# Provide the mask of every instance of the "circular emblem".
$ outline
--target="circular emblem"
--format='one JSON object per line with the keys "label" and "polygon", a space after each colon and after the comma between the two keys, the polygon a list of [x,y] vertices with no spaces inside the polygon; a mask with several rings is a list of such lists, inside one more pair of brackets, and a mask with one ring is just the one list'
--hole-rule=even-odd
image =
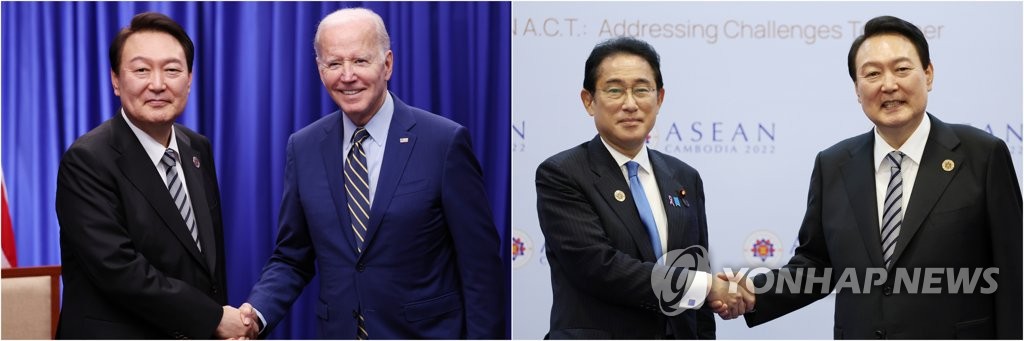
{"label": "circular emblem", "polygon": [[779,261],[783,252],[781,244],[781,239],[773,233],[767,230],[759,230],[750,234],[745,241],[743,248],[744,257],[747,261],[749,265],[756,267],[775,267]]}
{"label": "circular emblem", "polygon": [[518,268],[528,264],[534,253],[535,246],[529,236],[524,232],[518,229],[513,229],[511,251],[512,253],[513,267]]}
{"label": "circular emblem", "polygon": [[626,198],[625,193],[621,190],[616,190],[614,193],[614,197],[617,201],[622,202],[624,202]]}
{"label": "circular emblem", "polygon": [[953,170],[955,166],[955,164],[952,160],[948,159],[947,159],[942,162],[942,169],[947,172],[949,172]]}

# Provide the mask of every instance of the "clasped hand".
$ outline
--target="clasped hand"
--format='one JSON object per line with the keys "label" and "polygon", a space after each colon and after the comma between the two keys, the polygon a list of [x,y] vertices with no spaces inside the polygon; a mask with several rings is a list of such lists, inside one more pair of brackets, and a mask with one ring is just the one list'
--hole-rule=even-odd
{"label": "clasped hand", "polygon": [[241,310],[230,306],[223,306],[223,313],[222,318],[215,332],[215,336],[220,339],[237,340],[244,340],[255,339],[259,333],[259,326],[254,321],[256,318],[251,306],[247,302],[241,306]]}
{"label": "clasped hand", "polygon": [[710,304],[711,309],[723,319],[728,320],[738,317],[753,310],[755,305],[754,285],[748,278],[737,275],[729,276],[723,273],[718,273],[712,279],[712,285],[707,300]]}

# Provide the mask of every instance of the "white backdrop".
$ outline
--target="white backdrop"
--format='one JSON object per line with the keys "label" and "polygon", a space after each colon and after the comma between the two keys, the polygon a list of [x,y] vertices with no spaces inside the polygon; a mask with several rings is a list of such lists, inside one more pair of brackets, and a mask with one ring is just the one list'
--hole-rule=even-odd
{"label": "white backdrop", "polygon": [[[808,182],[815,154],[843,139],[869,131],[871,124],[860,109],[846,65],[848,48],[867,20],[878,15],[895,15],[918,25],[928,36],[936,77],[927,110],[948,123],[966,123],[986,130],[1007,142],[1020,178],[1022,140],[1022,3],[889,3],[885,2],[839,3],[790,2],[786,3],[649,3],[578,2],[566,3],[514,2],[513,7],[513,220],[514,254],[513,305],[514,339],[540,339],[548,332],[551,303],[550,271],[543,253],[543,236],[538,226],[534,178],[536,167],[547,157],[591,139],[597,133],[579,98],[585,60],[594,44],[614,36],[628,34],[649,41],[661,55],[666,97],[648,146],[677,157],[700,171],[706,186],[712,268],[782,265],[789,259],[805,208]],[[797,339],[831,339],[834,303],[832,296],[758,328],[748,329],[741,319],[718,322],[718,338]],[[764,258],[754,257],[751,249],[755,240],[765,239],[775,250]]]}

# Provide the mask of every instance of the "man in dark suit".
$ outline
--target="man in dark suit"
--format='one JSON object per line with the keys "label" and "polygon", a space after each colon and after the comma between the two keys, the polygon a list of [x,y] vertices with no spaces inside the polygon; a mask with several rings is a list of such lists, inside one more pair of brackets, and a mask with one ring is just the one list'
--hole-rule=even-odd
{"label": "man in dark suit", "polygon": [[[727,294],[725,281],[711,278],[707,268],[693,269],[675,266],[676,250],[691,252],[709,247],[703,184],[697,171],[678,159],[648,148],[645,143],[665,95],[658,54],[649,44],[633,38],[617,38],[596,45],[586,62],[581,100],[589,115],[594,117],[598,135],[590,141],[550,157],[538,167],[536,177],[538,214],[551,270],[553,297],[549,338],[618,339],[715,338],[715,324],[711,308],[682,298],[678,293],[699,291],[694,301],[703,302],[709,283],[711,291],[708,300],[727,304],[724,308],[745,311],[743,299]],[[685,288],[667,291],[652,282],[652,278],[684,279]],[[689,256],[706,260],[706,250]],[[680,301],[689,309],[679,309]]]}
{"label": "man in dark suit", "polygon": [[63,155],[58,174],[56,209],[60,225],[64,297],[57,337],[77,339],[211,338],[242,337],[245,330],[236,311],[227,304],[221,210],[212,151],[208,139],[173,121],[184,111],[192,79],[193,43],[183,29],[171,19],[159,13],[141,13],[116,36],[110,47],[111,80],[115,94],[121,98],[122,109],[113,117],[75,141]]}
{"label": "man in dark suit", "polygon": [[467,129],[445,118],[407,105],[386,89],[394,63],[388,35],[381,17],[368,10],[359,8],[338,10],[321,20],[314,42],[321,79],[340,109],[291,135],[287,148],[287,161],[277,246],[242,310],[245,316],[271,328],[280,321],[318,269],[321,281],[316,313],[320,320],[319,337],[341,339],[504,338],[504,282],[507,275],[500,261],[500,243],[484,190],[481,170],[472,151]]}
{"label": "man in dark suit", "polygon": [[[837,290],[834,338],[958,339],[1021,338],[1022,203],[1020,190],[1006,143],[980,130],[963,125],[945,123],[926,112],[927,94],[931,90],[934,73],[925,36],[916,26],[899,18],[884,16],[871,19],[851,47],[848,58],[849,71],[862,109],[875,126],[873,131],[845,140],[817,154],[809,190],[808,207],[799,234],[799,246],[784,270],[795,280],[807,283],[809,270],[831,270],[826,289],[801,287],[800,291],[780,282],[780,270],[754,277],[757,310],[745,315],[748,326],[756,326],[786,314],[825,296],[833,287]],[[976,285],[957,284],[956,278],[975,278]]]}

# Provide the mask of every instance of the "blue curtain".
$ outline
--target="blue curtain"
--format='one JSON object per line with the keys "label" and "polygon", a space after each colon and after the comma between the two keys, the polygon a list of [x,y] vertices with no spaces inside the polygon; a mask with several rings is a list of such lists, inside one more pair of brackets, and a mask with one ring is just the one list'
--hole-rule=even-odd
{"label": "blue curtain", "polygon": [[[326,94],[314,64],[313,36],[320,18],[341,7],[368,7],[382,16],[391,34],[395,68],[389,89],[406,102],[452,119],[470,129],[475,150],[483,168],[493,213],[505,249],[510,228],[510,111],[511,5],[507,2],[472,3],[396,2],[392,3],[228,2],[153,2],[19,3],[3,2],[2,7],[2,163],[7,185],[20,266],[60,264],[59,231],[54,205],[57,166],[64,150],[79,136],[114,115],[120,104],[110,85],[107,50],[114,35],[137,13],[154,10],[169,15],[184,26],[196,44],[193,87],[187,108],[180,122],[212,139],[222,195],[227,251],[229,304],[242,304],[274,247],[287,137],[293,132],[338,108]],[[291,316],[271,334],[271,338],[311,338],[316,336],[316,317],[313,312],[317,278],[293,306]],[[507,265],[510,253],[504,249]]]}

